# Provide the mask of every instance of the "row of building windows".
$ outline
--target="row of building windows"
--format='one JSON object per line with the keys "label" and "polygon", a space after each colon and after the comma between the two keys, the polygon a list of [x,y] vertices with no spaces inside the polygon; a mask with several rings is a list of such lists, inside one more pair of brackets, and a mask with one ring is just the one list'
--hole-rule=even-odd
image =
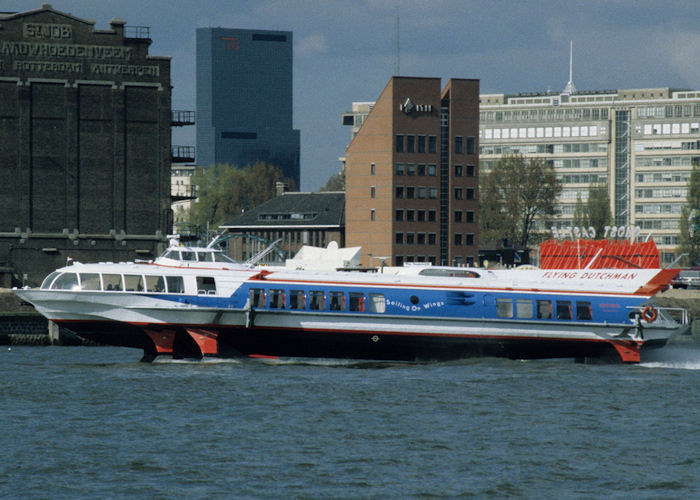
{"label": "row of building windows", "polygon": [[437,199],[437,187],[420,187],[406,186],[408,187],[400,186],[395,186],[395,197],[398,199],[415,199],[413,198],[422,199]]}
{"label": "row of building windows", "polygon": [[663,157],[637,157],[635,163],[635,167],[659,167],[657,166],[690,167],[700,165],[700,157],[696,156],[667,156]]}
{"label": "row of building windows", "polygon": [[[437,153],[436,135],[413,135],[397,134],[395,140],[395,151],[398,153]],[[454,136],[454,152],[458,154],[466,153],[467,154],[474,154],[475,150],[475,137],[471,136],[466,137],[460,136]],[[426,147],[426,136],[427,138],[427,150]]]}
{"label": "row of building windows", "polygon": [[680,182],[687,183],[690,178],[690,171],[684,172],[651,172],[636,174],[636,181],[639,183],[657,183]]}
{"label": "row of building windows", "polygon": [[585,137],[607,136],[607,128],[603,126],[599,127],[594,125],[591,126],[574,126],[552,127],[537,127],[499,128],[495,129],[487,128],[483,129],[483,138],[487,140],[512,139],[552,138]]}
{"label": "row of building windows", "polygon": [[656,229],[659,230],[678,230],[680,226],[680,222],[678,218],[673,218],[671,219],[639,219],[635,221],[635,225],[641,228],[639,229],[648,230]]}
{"label": "row of building windows", "polygon": [[421,153],[437,153],[437,139],[435,135],[427,136],[427,151],[426,148],[426,135],[411,135],[397,134],[396,137],[395,148],[396,152],[403,153],[403,152],[412,153],[416,152]]}
{"label": "row of building windows", "polygon": [[556,176],[559,181],[565,184],[576,184],[580,183],[595,184],[607,183],[607,174],[560,174]]}
{"label": "row of building windows", "polygon": [[502,111],[485,111],[480,113],[480,121],[484,122],[521,121],[571,121],[582,120],[586,121],[605,120],[609,118],[609,108],[577,108],[547,108],[524,110]]}
{"label": "row of building windows", "polygon": [[493,154],[504,155],[530,154],[540,154],[547,153],[551,154],[558,153],[582,153],[597,152],[606,153],[608,148],[606,143],[562,143],[560,144],[537,144],[515,145],[486,145],[480,147],[480,154],[483,155]]}
{"label": "row of building windows", "polygon": [[696,123],[665,123],[661,124],[645,124],[643,126],[636,126],[635,131],[644,135],[668,135],[691,134],[696,134],[700,132],[700,124]]}
{"label": "row of building windows", "polygon": [[589,159],[557,159],[553,160],[553,164],[554,168],[575,169],[579,169],[608,168],[608,158],[591,158]]}
{"label": "row of building windows", "polygon": [[697,103],[693,105],[689,104],[680,104],[660,106],[645,106],[636,108],[636,114],[638,119],[661,118],[700,117],[700,104]]}
{"label": "row of building windows", "polygon": [[[395,174],[398,176],[403,176],[404,174],[408,176],[427,176],[436,176],[436,164],[427,164],[399,163],[395,163]],[[470,164],[466,165],[456,164],[453,171],[455,177],[460,177],[464,176],[469,177],[474,177],[475,173],[475,166]]]}
{"label": "row of building windows", "polygon": [[426,222],[426,216],[428,222],[436,222],[436,210],[423,210],[401,209],[395,209],[395,221],[400,222],[404,221],[411,222],[417,221],[418,222]]}
{"label": "row of building windows", "polygon": [[[406,244],[407,245],[426,245],[436,245],[436,233],[417,233],[409,232],[405,233],[401,232],[396,232],[394,242],[398,245]],[[474,233],[468,233],[464,234],[460,233],[453,233],[453,242],[455,246],[459,246],[463,245],[472,246],[474,245]]]}
{"label": "row of building windows", "polygon": [[636,189],[636,194],[635,192],[637,198],[687,198],[687,188],[646,188],[644,189]]}
{"label": "row of building windows", "polygon": [[700,141],[698,140],[687,141],[679,140],[655,140],[651,141],[636,141],[634,147],[635,152],[663,150],[681,150],[685,151],[690,150],[696,150],[700,149]]}
{"label": "row of building windows", "polygon": [[682,204],[678,203],[673,203],[671,204],[637,204],[635,207],[635,214],[680,214],[681,212]]}

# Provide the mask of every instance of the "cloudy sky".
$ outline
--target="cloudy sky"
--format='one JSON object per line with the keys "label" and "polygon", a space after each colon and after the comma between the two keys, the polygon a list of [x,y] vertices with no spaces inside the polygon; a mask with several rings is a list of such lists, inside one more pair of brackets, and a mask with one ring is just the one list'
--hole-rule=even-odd
{"label": "cloudy sky", "polygon": [[[111,19],[117,15],[133,26],[151,26],[151,55],[172,56],[173,109],[195,110],[195,28],[214,27],[290,30],[294,32],[294,127],[301,130],[301,189],[316,190],[339,169],[338,157],[343,155],[351,130],[341,125],[341,114],[350,109],[353,101],[375,100],[397,68],[402,76],[419,76],[480,79],[481,93],[560,91],[568,80],[569,39],[574,43],[574,83],[579,90],[656,87],[700,88],[700,3],[696,0],[596,0],[578,1],[556,0],[487,1],[453,0],[170,0],[52,0],[52,8],[96,21],[96,29],[107,29]],[[40,0],[0,0],[0,11],[23,11],[40,7]],[[194,129],[174,131],[173,144],[194,145]],[[397,15],[399,20],[399,58],[396,37]]]}

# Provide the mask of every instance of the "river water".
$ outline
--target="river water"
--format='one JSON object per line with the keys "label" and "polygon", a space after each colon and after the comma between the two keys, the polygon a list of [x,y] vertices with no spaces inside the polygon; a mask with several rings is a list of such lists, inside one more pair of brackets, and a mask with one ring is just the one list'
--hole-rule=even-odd
{"label": "river water", "polygon": [[567,361],[518,361],[491,359],[425,365],[322,363],[273,363],[257,361],[139,363],[139,351],[109,347],[14,347],[0,351],[0,498],[310,498],[697,498],[700,494],[700,346],[670,345],[639,365],[588,365]]}

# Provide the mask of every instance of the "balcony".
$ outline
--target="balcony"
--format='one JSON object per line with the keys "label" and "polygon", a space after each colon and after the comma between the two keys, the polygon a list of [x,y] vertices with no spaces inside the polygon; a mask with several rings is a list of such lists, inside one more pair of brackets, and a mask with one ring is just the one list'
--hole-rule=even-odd
{"label": "balcony", "polygon": [[187,126],[195,124],[195,111],[173,110],[171,113],[171,126]]}
{"label": "balcony", "polygon": [[174,163],[191,163],[195,161],[195,146],[172,146],[171,151],[171,161]]}

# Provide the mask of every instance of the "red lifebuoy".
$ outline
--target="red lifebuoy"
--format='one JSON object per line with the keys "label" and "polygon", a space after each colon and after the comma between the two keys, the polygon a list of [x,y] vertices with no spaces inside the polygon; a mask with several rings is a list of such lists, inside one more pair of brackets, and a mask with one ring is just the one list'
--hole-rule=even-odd
{"label": "red lifebuoy", "polygon": [[650,323],[656,320],[658,315],[658,314],[655,308],[651,306],[646,306],[642,312],[642,316],[644,320]]}

